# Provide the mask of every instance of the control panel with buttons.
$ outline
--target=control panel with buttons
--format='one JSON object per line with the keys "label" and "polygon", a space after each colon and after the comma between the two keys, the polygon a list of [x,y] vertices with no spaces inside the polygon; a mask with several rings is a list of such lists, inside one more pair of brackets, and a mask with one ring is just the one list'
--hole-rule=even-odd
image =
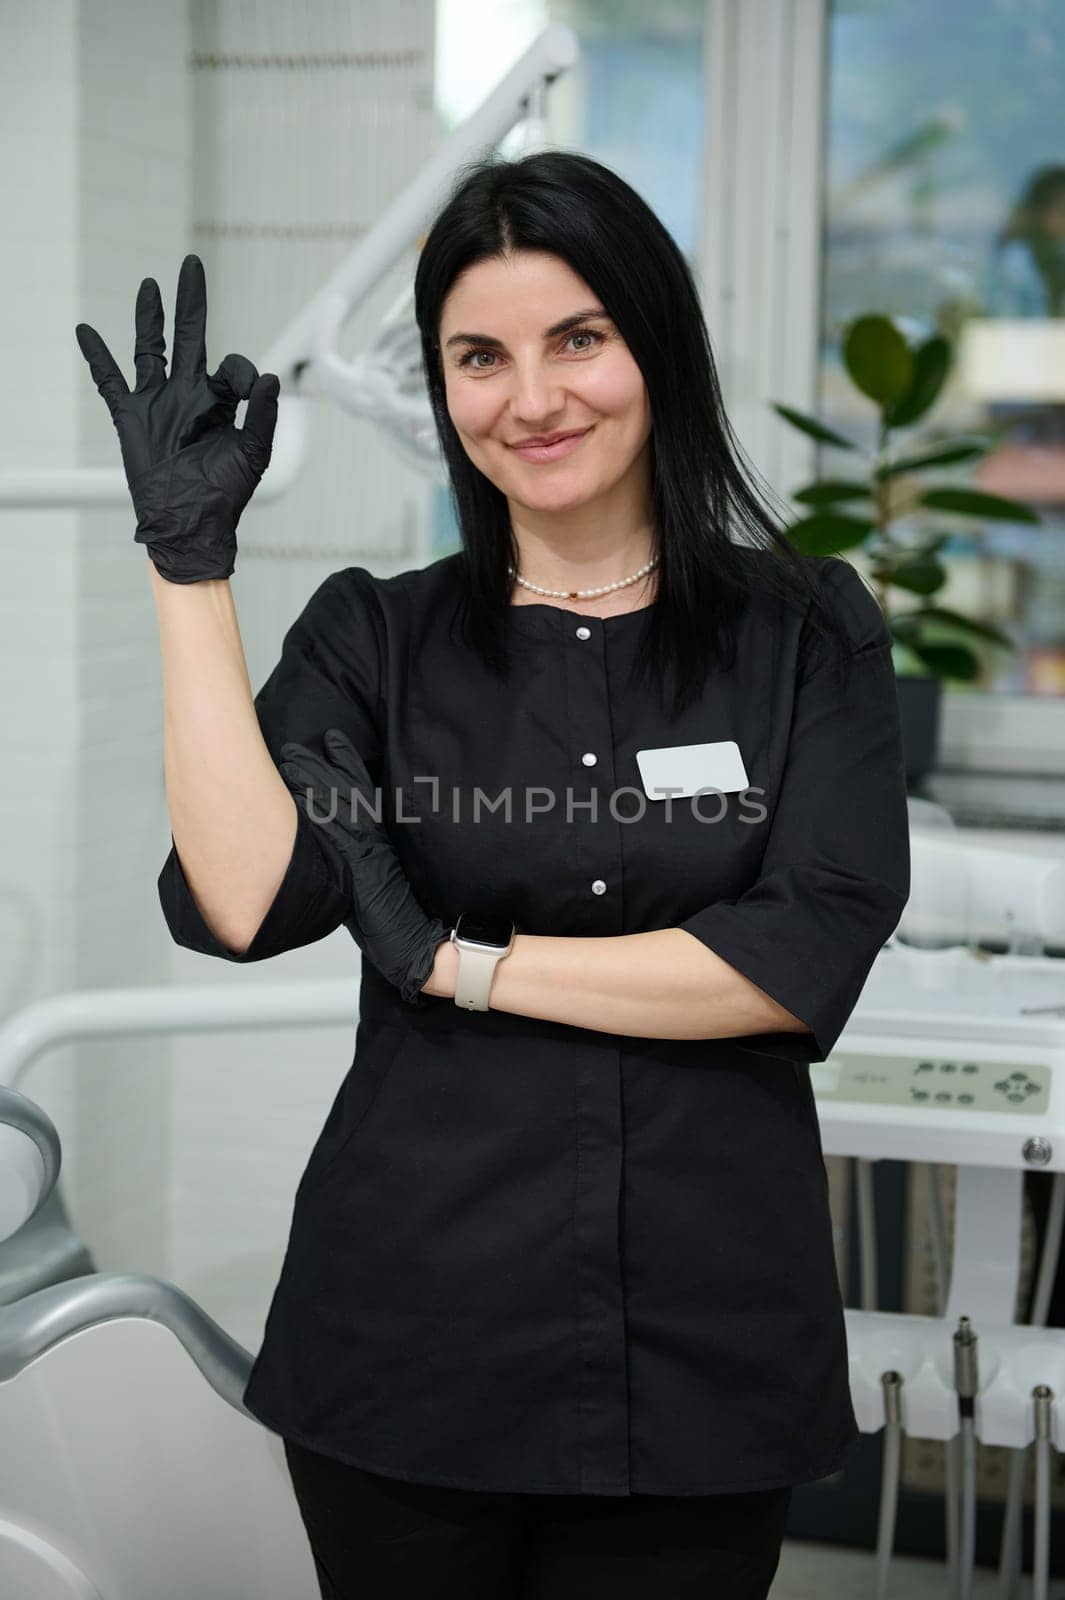
{"label": "control panel with buttons", "polygon": [[811,1085],[818,1100],[856,1102],[933,1109],[1015,1112],[1031,1117],[1048,1113],[1052,1071],[1045,1063],[984,1061],[975,1056],[937,1056],[871,1055],[843,1050],[834,1052],[826,1062],[810,1064]]}

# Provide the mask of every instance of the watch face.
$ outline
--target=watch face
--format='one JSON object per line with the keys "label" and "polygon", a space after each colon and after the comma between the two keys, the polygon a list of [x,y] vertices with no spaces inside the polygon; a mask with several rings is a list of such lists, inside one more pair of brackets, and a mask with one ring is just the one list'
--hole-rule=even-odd
{"label": "watch face", "polygon": [[515,925],[512,920],[504,916],[492,915],[483,915],[465,912],[461,914],[455,928],[456,939],[473,942],[498,948],[509,946]]}

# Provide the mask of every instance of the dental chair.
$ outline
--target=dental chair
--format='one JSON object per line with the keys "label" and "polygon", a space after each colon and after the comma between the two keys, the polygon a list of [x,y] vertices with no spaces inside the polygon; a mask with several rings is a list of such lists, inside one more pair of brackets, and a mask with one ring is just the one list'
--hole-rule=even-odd
{"label": "dental chair", "polygon": [[[249,1600],[310,1600],[319,1590],[279,1439],[245,1411],[241,1398],[254,1358],[178,1288],[148,1275],[96,1272],[90,1252],[74,1233],[57,1189],[61,1145],[54,1124],[34,1102],[10,1087],[0,1087],[0,1592],[4,1600]],[[351,981],[282,986],[328,996],[330,1021],[351,1015]]]}

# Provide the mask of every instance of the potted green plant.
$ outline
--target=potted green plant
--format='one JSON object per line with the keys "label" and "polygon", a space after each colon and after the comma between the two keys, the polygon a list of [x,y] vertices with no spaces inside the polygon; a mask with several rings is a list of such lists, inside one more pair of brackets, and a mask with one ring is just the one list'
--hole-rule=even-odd
{"label": "potted green plant", "polygon": [[[862,475],[818,480],[799,488],[791,497],[809,510],[785,529],[790,542],[803,554],[840,554],[863,546],[871,559],[870,576],[893,639],[908,780],[912,785],[935,767],[942,685],[945,681],[972,682],[983,670],[979,646],[1017,647],[1000,629],[935,602],[948,574],[939,554],[952,535],[936,525],[935,512],[987,520],[1038,523],[1041,517],[1027,505],[953,482],[934,482],[934,470],[980,459],[996,447],[1000,434],[935,436],[893,458],[894,435],[926,419],[942,390],[952,364],[953,344],[941,331],[912,344],[896,321],[882,314],[863,314],[846,326],[841,347],[844,368],[856,388],[878,407],[877,447],[871,452],[815,418],[773,401],[773,408],[788,423],[816,440],[863,457]],[[920,513],[916,531],[900,535],[895,524]]]}

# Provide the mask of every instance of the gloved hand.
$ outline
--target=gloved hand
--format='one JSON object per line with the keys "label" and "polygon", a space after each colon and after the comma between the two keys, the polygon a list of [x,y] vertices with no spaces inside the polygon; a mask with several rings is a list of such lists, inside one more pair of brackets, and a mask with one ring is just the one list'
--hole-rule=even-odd
{"label": "gloved hand", "polygon": [[[173,583],[188,583],[230,576],[235,568],[237,522],[269,462],[277,416],[278,377],[259,373],[243,355],[228,354],[213,375],[206,374],[206,286],[202,261],[190,253],[182,263],[178,281],[170,374],[165,371],[162,303],[157,282],[150,277],[142,280],[136,302],[135,389],[132,393],[102,337],[88,324],[77,324],[76,338],[118,432],[127,480],[138,519],[134,540],[145,545],[159,574]],[[243,429],[233,426],[237,404],[249,400]]]}
{"label": "gloved hand", "polygon": [[[327,834],[346,864],[349,890],[355,913],[356,943],[379,971],[398,988],[404,1001],[425,1006],[420,991],[433,971],[436,947],[449,933],[438,918],[428,917],[416,899],[384,824],[375,821],[375,786],[360,755],[342,731],[329,728],[323,736],[324,758],[299,743],[288,742],[281,747],[280,773],[305,810]],[[359,805],[352,791],[363,794],[366,804]]]}

